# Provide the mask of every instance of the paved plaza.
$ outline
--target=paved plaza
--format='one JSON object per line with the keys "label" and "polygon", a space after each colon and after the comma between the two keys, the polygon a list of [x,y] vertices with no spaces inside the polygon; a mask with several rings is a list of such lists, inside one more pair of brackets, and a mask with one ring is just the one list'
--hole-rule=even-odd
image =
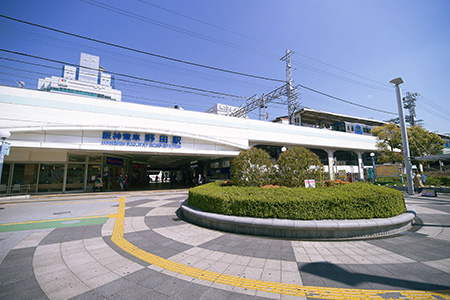
{"label": "paved plaza", "polygon": [[316,241],[268,238],[225,233],[196,226],[184,221],[179,212],[180,205],[187,197],[187,190],[58,195],[33,197],[26,199],[0,199],[0,299],[248,299],[450,299],[450,194],[442,194],[437,197],[405,196],[406,202],[418,212],[412,230],[394,236],[368,240]]}

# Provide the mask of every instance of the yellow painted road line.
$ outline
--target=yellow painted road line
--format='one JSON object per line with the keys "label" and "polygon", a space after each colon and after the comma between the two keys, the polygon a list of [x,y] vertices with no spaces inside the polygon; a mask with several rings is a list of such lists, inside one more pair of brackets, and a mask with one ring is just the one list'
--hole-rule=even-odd
{"label": "yellow painted road line", "polygon": [[119,207],[117,213],[109,216],[116,219],[111,239],[117,246],[126,252],[146,262],[159,267],[163,269],[187,276],[211,282],[237,287],[279,294],[306,297],[325,299],[389,299],[385,297],[391,293],[398,293],[402,295],[401,299],[450,299],[450,290],[438,291],[396,290],[378,290],[335,288],[308,286],[289,284],[244,278],[237,276],[204,270],[179,263],[154,255],[139,248],[129,242],[123,237],[124,233],[125,211],[125,196],[115,201],[119,201]]}
{"label": "yellow painted road line", "polygon": [[77,204],[101,202],[111,202],[116,200],[112,198],[108,200],[79,200],[75,201],[55,200],[51,200],[45,201],[39,200],[22,202],[14,203],[9,202],[5,203],[0,203],[0,205],[4,205],[20,207],[26,206],[39,205],[51,205],[72,204]]}
{"label": "yellow painted road line", "polygon": [[56,219],[42,220],[34,221],[14,222],[10,223],[6,223],[0,224],[0,226],[19,225],[26,224],[41,223],[46,222],[61,221],[80,220],[84,219],[101,218],[107,218],[110,216],[108,215],[103,215],[101,216],[97,216],[77,217],[68,218]]}

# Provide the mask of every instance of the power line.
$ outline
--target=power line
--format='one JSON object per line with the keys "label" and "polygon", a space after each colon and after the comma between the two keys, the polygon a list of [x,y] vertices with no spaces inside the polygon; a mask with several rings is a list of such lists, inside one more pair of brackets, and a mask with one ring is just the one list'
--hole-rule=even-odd
{"label": "power line", "polygon": [[234,86],[241,86],[248,89],[251,87],[252,89],[257,88],[263,88],[267,89],[272,87],[265,84],[244,81],[230,77],[223,77],[225,76],[211,74],[211,72],[207,73],[206,70],[195,70],[189,69],[164,62],[158,62],[149,60],[146,58],[139,58],[135,56],[131,56],[126,54],[119,54],[115,52],[88,46],[81,44],[66,41],[52,37],[20,30],[11,27],[6,31],[9,33],[15,31],[14,38],[18,38],[31,41],[37,43],[48,45],[53,42],[53,47],[57,47],[63,49],[76,50],[78,53],[80,48],[90,49],[93,51],[102,52],[102,57],[111,57],[115,60],[125,61],[141,67],[146,63],[154,69],[156,69],[173,74],[188,76],[190,78],[194,77],[209,81],[218,82],[223,82],[227,84],[231,84]]}
{"label": "power line", "polygon": [[[226,28],[215,25],[192,17],[157,5],[143,0],[138,0],[141,2],[148,5],[171,13],[200,23],[214,28],[246,38],[255,41],[284,50],[290,48],[278,45],[243,34],[239,32],[233,31]],[[354,76],[379,84],[386,87],[391,87],[387,83],[383,83],[355,73],[346,70],[335,66],[301,53],[302,52],[294,51],[298,54],[304,57],[319,63]],[[340,76],[327,72],[321,70],[301,63],[296,61],[292,61],[293,65],[294,64],[300,65],[312,71],[318,72],[328,76],[343,80],[345,77]],[[258,51],[258,53],[271,57],[276,58],[279,56],[275,55]],[[359,81],[347,81],[352,83],[356,83]],[[392,92],[392,90],[386,90],[382,90]]]}
{"label": "power line", "polygon": [[[248,97],[234,95],[226,93],[219,92],[203,89],[186,86],[169,83],[150,79],[131,75],[108,71],[109,74],[140,80],[160,84],[175,87],[203,92],[230,97],[245,99]],[[18,52],[4,49],[0,49],[0,51],[4,52],[18,55],[32,58],[51,62],[75,66],[79,66],[78,65],[71,63],[42,57]]]}
{"label": "power line", "polygon": [[0,17],[25,24],[56,32],[74,37],[114,47],[129,51],[138,53],[176,62],[217,71],[223,72],[231,74],[249,77],[263,80],[279,82],[286,82],[283,80],[275,79],[262,76],[254,75],[241,72],[233,71],[216,67],[201,64],[187,61],[157,54],[121,45],[92,38],[49,27],[42,25],[18,19],[3,15],[0,15]]}
{"label": "power line", "polygon": [[363,105],[347,100],[337,97],[333,96],[328,94],[308,87],[300,84],[296,84],[299,86],[303,88],[313,92],[330,98],[349,104],[363,108],[371,110],[388,114],[397,115],[396,113],[391,112],[378,109]]}
{"label": "power line", "polygon": [[[212,91],[179,85],[158,81],[140,77],[124,74],[113,72],[108,72],[114,75],[121,76],[127,78],[135,79],[143,81],[161,84],[180,88],[193,90],[197,92],[204,92],[218,95],[222,96],[226,96],[234,98],[247,99],[248,97],[239,96],[230,94]],[[296,85],[305,89],[329,98],[343,102],[348,104],[367,109],[388,114],[396,115],[398,114],[363,105],[347,100],[334,96],[328,94],[306,86],[300,84]],[[62,64],[77,66],[77,65],[61,61],[55,60],[18,52],[2,49],[0,51],[33,58],[46,61]],[[28,63],[32,65],[40,66],[44,66],[44,65],[6,58],[2,58],[4,59],[24,63]],[[182,91],[171,88],[164,87],[168,89],[175,91]],[[164,88],[157,86],[153,85],[148,85],[155,87],[160,88]],[[149,84],[140,83],[136,84],[147,85]],[[187,92],[186,90],[181,92]],[[190,92],[196,94],[198,93]],[[120,80],[127,81],[122,79]],[[46,66],[50,68],[52,67]]]}

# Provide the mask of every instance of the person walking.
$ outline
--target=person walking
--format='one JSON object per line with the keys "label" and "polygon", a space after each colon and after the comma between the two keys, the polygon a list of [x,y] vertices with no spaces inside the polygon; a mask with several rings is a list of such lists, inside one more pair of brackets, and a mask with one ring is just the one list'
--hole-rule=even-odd
{"label": "person walking", "polygon": [[124,189],[125,183],[125,178],[122,173],[121,173],[118,179],[118,181],[120,188],[123,192]]}
{"label": "person walking", "polygon": [[94,183],[94,191],[93,189],[94,193],[98,187],[101,193],[103,190],[102,191],[103,184],[102,180],[100,176],[97,176]]}
{"label": "person walking", "polygon": [[202,174],[198,174],[197,183],[197,185],[202,185],[203,183],[203,179],[201,175]]}
{"label": "person walking", "polygon": [[423,184],[421,175],[417,172],[415,172],[415,175],[413,181],[414,187],[417,193],[421,193],[424,186]]}

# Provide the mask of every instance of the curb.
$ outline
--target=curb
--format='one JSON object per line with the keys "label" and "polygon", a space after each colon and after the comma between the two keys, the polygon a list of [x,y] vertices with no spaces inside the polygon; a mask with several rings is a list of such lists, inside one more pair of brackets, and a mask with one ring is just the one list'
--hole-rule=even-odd
{"label": "curb", "polygon": [[390,218],[365,219],[355,220],[308,220],[270,219],[230,216],[205,212],[188,205],[187,200],[182,203],[180,208],[184,218],[190,222],[203,227],[233,233],[282,238],[321,239],[331,240],[336,239],[367,239],[398,234],[411,228],[413,220],[417,214],[412,207],[407,207],[407,212],[398,216]]}

